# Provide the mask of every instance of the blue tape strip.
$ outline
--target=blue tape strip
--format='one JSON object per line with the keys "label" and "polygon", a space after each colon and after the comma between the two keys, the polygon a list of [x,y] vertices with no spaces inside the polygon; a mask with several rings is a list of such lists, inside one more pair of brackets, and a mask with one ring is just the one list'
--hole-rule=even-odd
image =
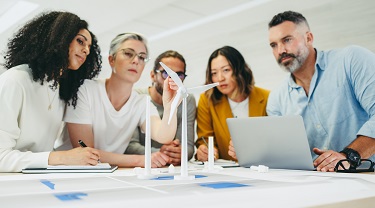
{"label": "blue tape strip", "polygon": [[54,190],[55,188],[54,189],[55,184],[50,181],[46,180],[44,180],[44,179],[39,181],[51,189]]}
{"label": "blue tape strip", "polygon": [[243,187],[249,186],[250,185],[236,183],[228,182],[219,182],[217,183],[205,183],[199,184],[200,186],[205,187],[216,189],[230,188],[234,188]]}
{"label": "blue tape strip", "polygon": [[152,180],[173,180],[174,178],[174,176],[159,176],[159,177],[151,179]]}
{"label": "blue tape strip", "polygon": [[66,201],[79,200],[83,200],[79,197],[83,196],[87,196],[87,194],[85,193],[66,193],[62,194],[54,194],[55,197],[62,201]]}
{"label": "blue tape strip", "polygon": [[[152,180],[174,180],[174,176],[159,176],[159,177],[151,179]],[[208,176],[200,175],[195,175],[195,178],[203,178]]]}

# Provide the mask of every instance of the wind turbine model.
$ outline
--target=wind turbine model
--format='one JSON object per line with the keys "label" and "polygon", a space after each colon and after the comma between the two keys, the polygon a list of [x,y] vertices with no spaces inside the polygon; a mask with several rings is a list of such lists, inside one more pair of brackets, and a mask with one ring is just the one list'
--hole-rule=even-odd
{"label": "wind turbine model", "polygon": [[150,110],[151,100],[150,96],[146,96],[146,122],[145,141],[145,165],[144,172],[139,174],[138,177],[138,178],[143,179],[150,179],[158,177],[152,174],[151,173],[151,129]]}
{"label": "wind turbine model", "polygon": [[201,93],[211,88],[219,85],[219,83],[215,83],[191,88],[186,88],[183,84],[181,80],[176,73],[163,63],[159,62],[179,88],[177,92],[176,96],[172,102],[169,120],[168,121],[168,125],[170,122],[173,114],[178,106],[179,100],[183,97],[182,106],[182,140],[181,144],[182,148],[181,159],[181,176],[174,176],[174,180],[191,180],[195,179],[195,176],[191,176],[189,177],[188,173],[188,169],[187,162],[188,164],[187,155],[188,155],[187,148],[187,109],[186,98],[188,97],[188,93]]}

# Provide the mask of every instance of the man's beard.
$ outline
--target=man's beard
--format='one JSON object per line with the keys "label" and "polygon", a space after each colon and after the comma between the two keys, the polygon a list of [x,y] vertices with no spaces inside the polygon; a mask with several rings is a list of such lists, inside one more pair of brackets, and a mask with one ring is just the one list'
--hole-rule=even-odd
{"label": "man's beard", "polygon": [[163,95],[163,86],[161,85],[157,82],[156,81],[154,85],[156,90],[160,95]]}
{"label": "man's beard", "polygon": [[[299,56],[291,53],[284,53],[279,57],[278,62],[281,68],[282,68],[287,71],[292,73],[296,71],[301,68],[302,64],[303,65],[307,58],[309,54],[307,47],[305,47],[298,51]],[[290,57],[293,59],[289,61],[288,61],[284,63],[281,63],[281,60],[286,57]]]}

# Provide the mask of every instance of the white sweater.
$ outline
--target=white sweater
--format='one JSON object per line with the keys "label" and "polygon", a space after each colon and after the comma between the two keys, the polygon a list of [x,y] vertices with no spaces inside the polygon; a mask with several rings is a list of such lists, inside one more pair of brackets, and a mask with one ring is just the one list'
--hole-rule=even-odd
{"label": "white sweater", "polygon": [[[8,70],[0,75],[0,172],[20,172],[23,168],[38,167],[47,167],[49,154],[53,149],[54,143],[61,133],[61,128],[63,124],[62,119],[64,111],[64,102],[59,99],[58,90],[52,91],[49,87],[49,83],[45,82],[43,86],[38,82],[33,81],[31,71],[28,65],[19,65]],[[48,110],[50,103],[52,108]]]}

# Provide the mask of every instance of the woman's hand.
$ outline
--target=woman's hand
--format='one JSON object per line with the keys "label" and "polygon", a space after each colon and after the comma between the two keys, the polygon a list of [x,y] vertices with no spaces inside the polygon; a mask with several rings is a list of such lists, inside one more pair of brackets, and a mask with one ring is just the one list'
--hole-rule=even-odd
{"label": "woman's hand", "polygon": [[100,155],[98,150],[90,147],[78,147],[70,150],[65,151],[61,151],[51,152],[49,156],[48,164],[51,165],[97,165],[99,160],[100,160]]}
{"label": "woman's hand", "polygon": [[[164,80],[163,93],[163,104],[164,108],[167,107],[171,108],[170,107],[173,101],[177,94],[177,92],[179,88],[176,83],[171,79],[173,78],[168,77],[168,78]],[[180,100],[179,104],[181,102]]]}
{"label": "woman's hand", "polygon": [[[205,145],[203,144],[198,147],[196,155],[197,155],[197,159],[200,161],[204,162],[208,161],[208,147]],[[218,151],[216,147],[214,147],[214,158],[215,160],[218,159]]]}
{"label": "woman's hand", "polygon": [[237,160],[235,149],[233,145],[232,140],[230,140],[228,153],[233,159]]}

